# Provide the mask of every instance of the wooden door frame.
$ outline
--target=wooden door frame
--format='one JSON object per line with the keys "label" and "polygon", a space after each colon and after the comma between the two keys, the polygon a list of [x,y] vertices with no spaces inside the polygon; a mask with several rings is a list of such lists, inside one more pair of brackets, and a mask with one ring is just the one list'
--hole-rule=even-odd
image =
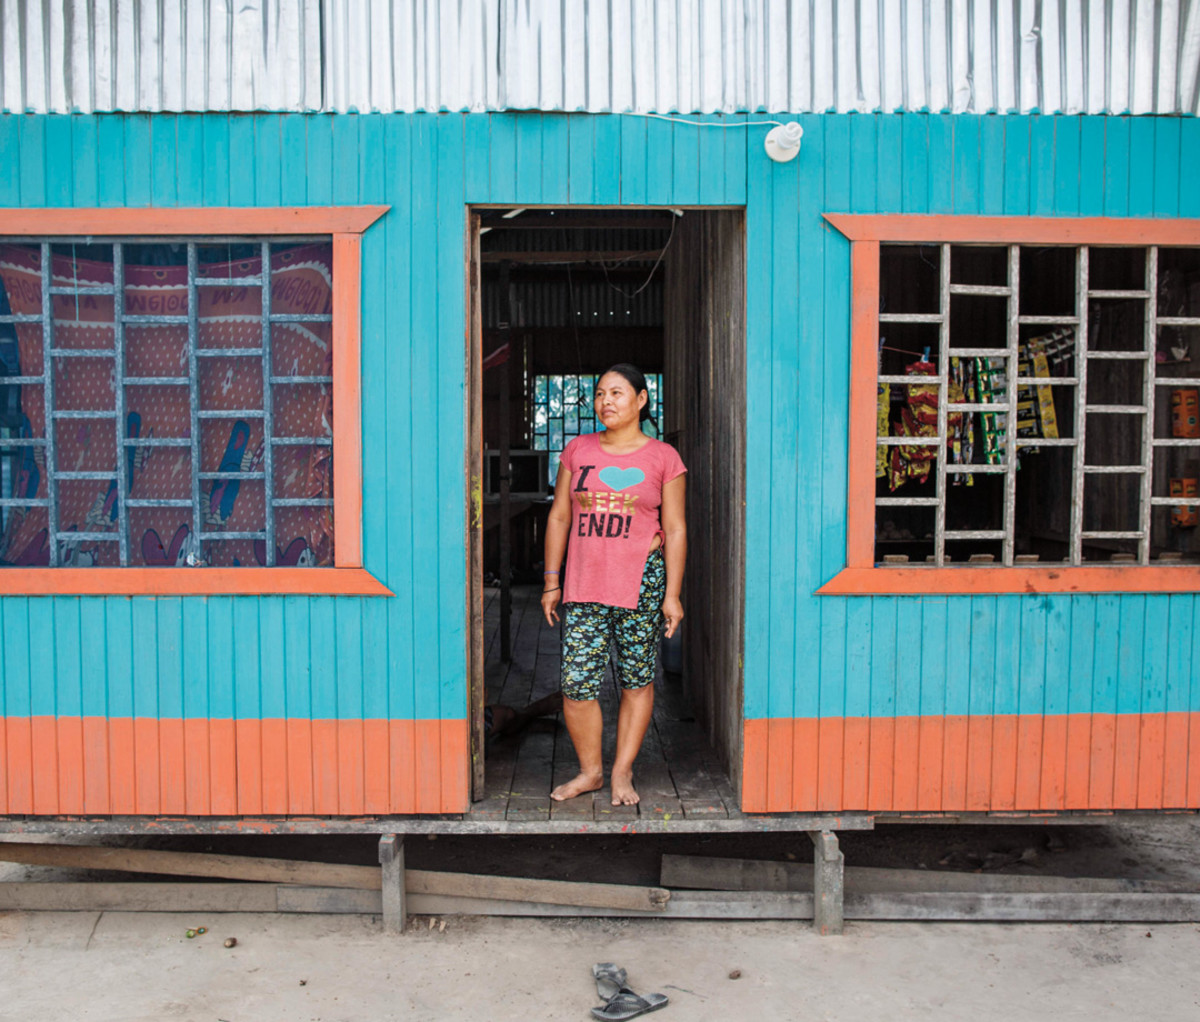
{"label": "wooden door frame", "polygon": [[[465,320],[465,411],[466,439],[464,457],[466,517],[465,545],[467,638],[468,719],[471,763],[471,797],[474,802],[484,798],[485,770],[484,710],[485,706],[483,595],[482,569],[483,557],[483,481],[482,290],[480,248],[481,210],[507,208],[515,204],[473,203],[467,205],[464,226],[465,298],[467,313]],[[668,206],[537,203],[525,207],[575,211],[600,210],[608,212],[679,209],[702,213],[733,211],[741,215],[743,268],[745,264],[746,206],[733,204]],[[744,511],[741,522],[742,589],[738,617],[739,666],[743,661],[745,648],[745,526]],[[739,754],[731,757],[729,776],[737,789],[745,740],[740,730],[734,738]],[[736,682],[740,715],[744,721],[744,679],[739,675]],[[741,339],[744,353],[748,323],[743,310]],[[743,433],[741,452],[744,470],[746,440]],[[746,292],[744,283],[742,297],[745,302]]]}
{"label": "wooden door frame", "polygon": [[464,475],[466,483],[466,534],[467,700],[467,712],[470,758],[470,797],[474,802],[483,798],[485,769],[484,746],[484,681],[483,593],[482,564],[483,560],[482,353],[482,304],[480,264],[480,215],[477,208],[468,206],[465,221],[465,299],[466,305],[465,354],[466,385],[465,403],[466,433]]}

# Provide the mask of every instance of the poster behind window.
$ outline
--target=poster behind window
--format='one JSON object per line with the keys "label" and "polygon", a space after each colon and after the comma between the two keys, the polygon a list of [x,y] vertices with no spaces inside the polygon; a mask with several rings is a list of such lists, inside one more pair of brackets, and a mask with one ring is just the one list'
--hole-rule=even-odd
{"label": "poster behind window", "polygon": [[[263,478],[202,478],[205,473],[264,473],[266,456],[260,286],[198,286],[197,376],[200,418],[199,532],[193,515],[191,445],[121,444],[130,501],[188,501],[188,507],[128,507],[128,564],[132,566],[264,566],[269,562],[264,537],[205,538],[215,533],[265,533],[268,510]],[[125,440],[191,440],[193,416],[187,383],[142,383],[125,385],[123,422],[116,423],[114,356],[51,357],[56,418],[53,452],[42,446],[2,446],[4,439],[46,438],[46,393],[42,383],[0,387],[0,456],[4,497],[47,500],[50,471],[103,473],[105,478],[58,480],[58,531],[113,537],[59,541],[57,561],[60,566],[119,566],[118,431]],[[302,440],[332,437],[332,401],[329,383],[271,383],[273,435],[302,442],[271,444],[273,497],[301,501],[332,500],[332,447]],[[52,296],[55,349],[114,352],[113,296],[86,294],[86,289],[113,284],[112,247],[107,258],[82,258],[68,246],[53,246],[52,286],[85,292]],[[271,257],[272,315],[329,315],[332,307],[332,252],[329,243],[273,248]],[[130,246],[126,250],[124,307],[126,315],[180,316],[188,313],[187,265],[145,265],[130,258],[170,246]],[[124,377],[184,380],[190,374],[187,324],[127,324],[124,331]],[[333,566],[332,507],[315,504],[274,508],[276,566]],[[329,378],[332,364],[330,322],[271,322],[272,376]],[[4,506],[0,565],[37,567],[50,564],[48,508]],[[16,315],[40,315],[42,302],[40,245],[0,245],[0,281],[9,310]],[[41,376],[46,358],[42,322],[0,324],[0,351],[5,376]],[[198,278],[247,278],[260,274],[261,258],[215,259],[220,247],[202,247]],[[187,248],[175,245],[183,264]]]}

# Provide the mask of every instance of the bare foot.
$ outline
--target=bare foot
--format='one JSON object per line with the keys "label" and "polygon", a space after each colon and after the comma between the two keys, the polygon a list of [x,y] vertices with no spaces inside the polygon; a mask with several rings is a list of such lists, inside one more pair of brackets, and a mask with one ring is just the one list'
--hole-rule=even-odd
{"label": "bare foot", "polygon": [[571,799],[585,793],[597,790],[603,786],[603,773],[593,774],[580,772],[576,777],[552,790],[550,797],[558,802]]}
{"label": "bare foot", "polygon": [[624,805],[634,805],[639,802],[640,798],[633,786],[632,772],[620,774],[614,771],[611,776],[611,783],[612,793],[611,804],[615,806]]}

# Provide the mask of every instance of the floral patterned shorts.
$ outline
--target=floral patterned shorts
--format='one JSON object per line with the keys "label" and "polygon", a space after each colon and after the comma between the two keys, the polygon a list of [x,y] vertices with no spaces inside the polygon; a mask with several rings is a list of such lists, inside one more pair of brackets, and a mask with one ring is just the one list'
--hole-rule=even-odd
{"label": "floral patterned shorts", "polygon": [[656,655],[662,632],[661,605],[665,596],[666,580],[664,558],[660,547],[649,555],[643,575],[637,609],[631,609],[596,603],[565,603],[562,639],[562,690],[565,697],[574,700],[592,700],[598,697],[608,663],[610,643],[616,643],[616,677],[621,689],[637,689],[653,683]]}

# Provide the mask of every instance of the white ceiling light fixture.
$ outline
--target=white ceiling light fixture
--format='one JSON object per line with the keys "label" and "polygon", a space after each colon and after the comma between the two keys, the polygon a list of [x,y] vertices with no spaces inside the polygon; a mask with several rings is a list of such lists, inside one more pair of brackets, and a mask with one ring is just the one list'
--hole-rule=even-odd
{"label": "white ceiling light fixture", "polygon": [[771,129],[766,136],[764,146],[768,157],[776,162],[788,162],[796,158],[800,151],[803,129],[798,122],[794,121],[778,125]]}

